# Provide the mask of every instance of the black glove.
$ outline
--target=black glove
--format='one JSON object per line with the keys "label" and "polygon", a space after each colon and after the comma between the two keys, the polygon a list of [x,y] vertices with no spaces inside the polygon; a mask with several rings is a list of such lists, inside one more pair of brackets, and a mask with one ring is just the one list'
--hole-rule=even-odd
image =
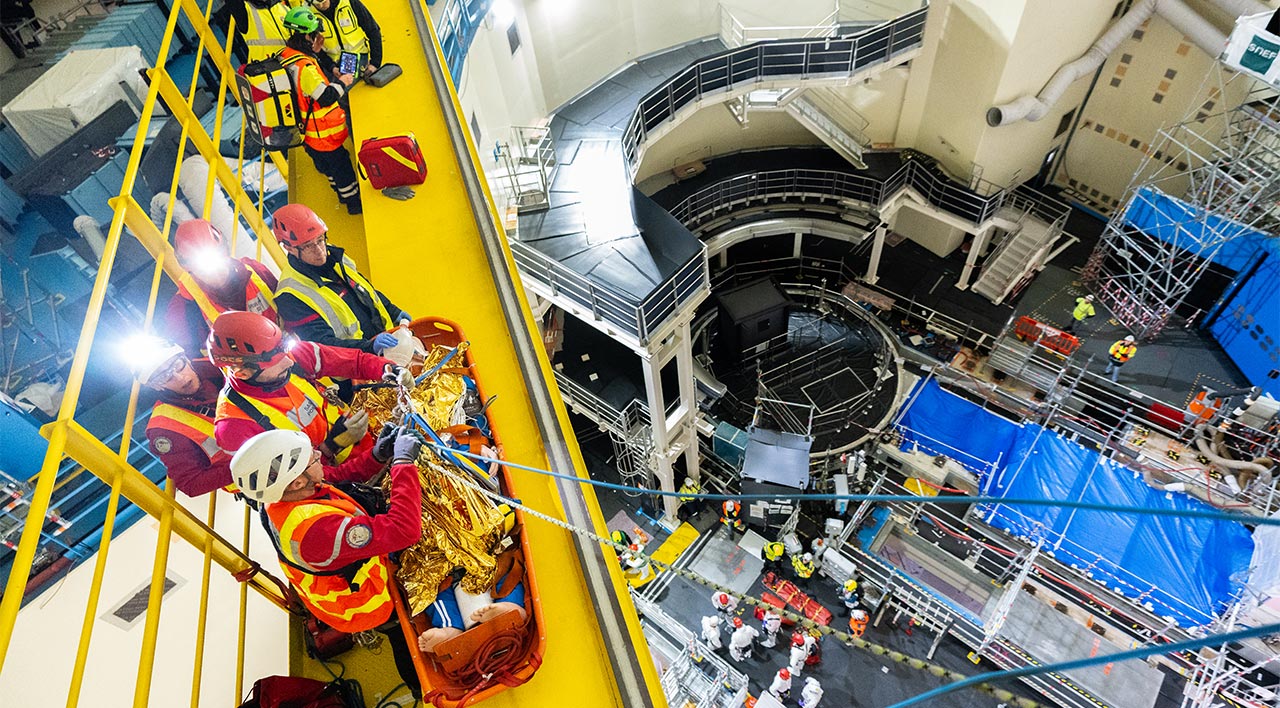
{"label": "black glove", "polygon": [[391,423],[385,423],[376,439],[372,449],[372,456],[378,463],[385,463],[393,457],[395,442],[400,432],[398,428]]}
{"label": "black glove", "polygon": [[325,442],[335,453],[360,441],[367,432],[369,421],[367,412],[361,408],[340,418],[332,425]]}
{"label": "black glove", "polygon": [[418,432],[410,430],[402,430],[394,441],[393,454],[393,464],[416,464],[424,441]]}

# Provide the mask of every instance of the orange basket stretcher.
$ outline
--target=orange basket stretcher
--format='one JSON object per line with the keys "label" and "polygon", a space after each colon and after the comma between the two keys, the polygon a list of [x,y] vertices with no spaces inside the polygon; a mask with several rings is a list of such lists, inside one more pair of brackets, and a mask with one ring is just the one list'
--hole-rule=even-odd
{"label": "orange basket stretcher", "polygon": [[[423,700],[439,708],[461,708],[474,705],[507,689],[527,682],[541,665],[546,642],[545,625],[524,516],[521,510],[516,509],[520,548],[523,557],[526,619],[521,622],[503,621],[501,617],[475,625],[459,636],[445,642],[437,649],[449,649],[450,656],[444,659],[421,653],[416,637],[431,626],[424,615],[412,616],[398,583],[391,584],[395,609],[421,685]],[[460,326],[443,318],[428,317],[416,320],[408,326],[428,350],[437,345],[452,348],[467,340]],[[482,400],[488,400],[472,352],[463,352],[464,362],[452,361],[450,367],[465,368],[475,383]],[[508,469],[500,466],[500,490],[505,497],[516,497]],[[495,448],[501,449],[500,432],[489,422]]]}

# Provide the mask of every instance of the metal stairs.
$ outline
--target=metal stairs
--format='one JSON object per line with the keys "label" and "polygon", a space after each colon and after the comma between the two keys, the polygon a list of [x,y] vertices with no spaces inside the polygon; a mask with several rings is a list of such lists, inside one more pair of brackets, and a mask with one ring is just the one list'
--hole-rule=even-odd
{"label": "metal stairs", "polygon": [[870,143],[864,131],[869,122],[830,89],[813,89],[802,90],[784,105],[786,112],[859,170],[867,166],[861,157]]}
{"label": "metal stairs", "polygon": [[[1055,225],[1050,225],[1030,212],[1015,215],[1017,224],[987,261],[980,276],[973,286],[973,290],[997,304],[1001,303],[1025,275],[1039,266],[1046,250],[1056,237]],[[1006,207],[1001,210],[1007,218],[1014,210]]]}

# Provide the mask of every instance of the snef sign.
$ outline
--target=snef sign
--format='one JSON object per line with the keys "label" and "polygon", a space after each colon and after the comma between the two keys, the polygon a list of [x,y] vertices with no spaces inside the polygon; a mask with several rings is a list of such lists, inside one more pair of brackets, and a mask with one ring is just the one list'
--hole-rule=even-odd
{"label": "snef sign", "polygon": [[1255,34],[1240,58],[1240,63],[1242,67],[1259,74],[1267,74],[1280,52],[1280,45],[1267,40]]}

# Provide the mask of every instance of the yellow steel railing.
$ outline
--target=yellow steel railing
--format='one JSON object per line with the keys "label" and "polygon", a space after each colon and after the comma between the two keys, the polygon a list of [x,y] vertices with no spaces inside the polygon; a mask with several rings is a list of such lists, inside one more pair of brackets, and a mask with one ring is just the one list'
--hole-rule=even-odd
{"label": "yellow steel railing", "polygon": [[[30,500],[29,512],[0,602],[0,670],[8,656],[16,622],[61,463],[69,456],[110,486],[100,549],[96,558],[66,701],[66,706],[78,706],[121,494],[160,522],[133,701],[133,706],[148,706],[160,619],[160,610],[171,537],[175,534],[203,552],[204,558],[190,702],[196,707],[201,695],[205,635],[208,628],[209,586],[214,564],[246,580],[240,586],[236,675],[225,704],[237,704],[244,693],[245,622],[249,586],[283,610],[291,606],[285,583],[258,569],[248,555],[250,510],[245,508],[242,537],[236,544],[212,531],[218,493],[210,494],[207,517],[203,521],[175,501],[173,491],[159,489],[128,462],[140,387],[134,382],[122,423],[124,432],[118,450],[109,448],[76,421],[77,410],[112,271],[127,228],[155,258],[143,328],[151,329],[163,274],[184,286],[203,305],[209,304],[202,290],[177,263],[169,244],[179,171],[189,143],[210,166],[202,216],[207,219],[218,188],[230,198],[236,223],[243,219],[257,243],[259,259],[265,250],[276,263],[284,263],[284,255],[264,224],[262,197],[266,159],[259,160],[257,202],[244,190],[245,167],[244,140],[246,124],[242,117],[240,129],[241,147],[234,170],[218,153],[227,96],[238,101],[228,43],[222,46],[207,21],[212,0],[203,9],[193,0],[178,0],[171,9],[154,69],[149,70],[149,87],[118,197],[109,200],[114,212],[57,418],[40,431],[50,442]],[[151,122],[163,114],[161,107],[182,126],[164,224],[157,227],[132,195]],[[184,96],[165,67],[178,21],[186,19],[199,39],[188,93]],[[216,94],[215,125],[212,137],[204,129],[192,109],[201,66],[211,65],[219,78],[217,87],[205,87]],[[268,155],[285,176],[288,165],[278,153]],[[234,253],[239,227],[228,236]]]}

